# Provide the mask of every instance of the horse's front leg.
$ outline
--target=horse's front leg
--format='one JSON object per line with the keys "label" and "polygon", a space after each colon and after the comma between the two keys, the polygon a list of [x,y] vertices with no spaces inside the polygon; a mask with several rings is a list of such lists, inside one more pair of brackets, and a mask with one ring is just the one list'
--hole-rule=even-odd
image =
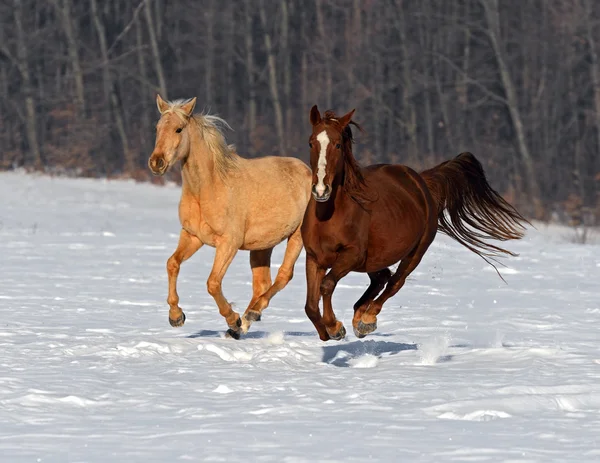
{"label": "horse's front leg", "polygon": [[306,260],[307,295],[305,309],[306,314],[316,328],[321,340],[326,341],[330,339],[330,337],[323,322],[321,314],[319,310],[320,290],[321,283],[325,274],[325,269],[319,266],[316,260],[307,253]]}
{"label": "horse's front leg", "polygon": [[339,340],[345,337],[346,333],[345,328],[341,322],[337,320],[332,305],[332,300],[333,292],[338,282],[351,271],[359,267],[364,259],[364,255],[357,247],[347,247],[338,253],[338,255],[330,271],[324,278],[320,286],[320,290],[323,297],[323,320],[329,335],[332,339]]}
{"label": "horse's front leg", "polygon": [[217,244],[215,256],[212,269],[207,282],[207,290],[216,302],[220,313],[225,319],[229,328],[228,335],[239,340],[241,321],[239,314],[232,310],[231,306],[223,294],[222,289],[222,281],[226,272],[237,252],[240,247],[231,241],[225,240]]}
{"label": "horse's front leg", "polygon": [[199,238],[182,229],[180,235],[178,245],[174,253],[167,261],[168,285],[168,296],[167,301],[170,307],[169,314],[169,321],[172,327],[182,327],[186,318],[182,310],[178,305],[179,301],[179,297],[176,288],[176,283],[180,268],[180,264],[191,257],[203,244]]}

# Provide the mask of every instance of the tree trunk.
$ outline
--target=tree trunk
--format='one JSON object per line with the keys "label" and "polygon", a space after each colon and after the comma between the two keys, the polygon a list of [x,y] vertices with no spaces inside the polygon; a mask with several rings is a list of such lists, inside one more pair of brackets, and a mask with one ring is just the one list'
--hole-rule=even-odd
{"label": "tree trunk", "polygon": [[34,91],[29,68],[28,46],[25,41],[28,34],[24,31],[22,20],[23,8],[21,0],[14,0],[14,7],[13,11],[16,29],[17,43],[17,62],[22,81],[23,92],[25,96],[25,112],[26,134],[31,158],[31,162],[34,168],[39,170],[43,169],[43,163],[41,151],[38,139],[38,128],[36,107],[34,99]]}
{"label": "tree trunk", "polygon": [[404,9],[403,0],[397,0],[397,9],[396,24],[400,37],[400,45],[402,52],[402,96],[403,124],[408,143],[408,159],[412,162],[417,162],[419,157],[418,152],[416,136],[417,126],[416,110],[412,101],[413,96],[412,67],[411,59],[408,47],[408,40],[406,30],[406,24],[404,16]]}
{"label": "tree trunk", "polygon": [[540,193],[534,163],[527,144],[525,130],[522,120],[518,104],[518,99],[516,89],[511,77],[506,61],[501,39],[498,4],[498,0],[480,0],[483,5],[488,26],[488,33],[495,56],[502,82],[505,91],[508,107],[517,139],[518,149],[526,170],[528,187],[529,192],[535,206],[540,199]]}
{"label": "tree trunk", "polygon": [[[153,101],[155,98],[146,97],[148,91],[145,87],[145,92],[142,92],[141,105],[141,123],[140,144],[141,150],[139,162],[140,164],[142,160],[152,148],[153,141],[151,137],[152,132],[150,114],[156,114],[154,103],[150,106],[146,101]],[[135,21],[136,36],[138,67],[140,75],[145,82],[148,81],[146,69],[146,64],[144,56],[143,43],[143,37],[142,33],[143,29],[142,23],[138,16]]]}
{"label": "tree trunk", "polygon": [[165,78],[156,36],[156,27],[152,17],[151,0],[145,0],[145,5],[144,9],[148,32],[149,36],[155,71],[159,82],[159,90],[162,98],[167,99],[168,95]]}
{"label": "tree trunk", "polygon": [[206,54],[203,72],[204,76],[205,98],[205,103],[210,105],[215,99],[213,96],[212,81],[214,61],[214,49],[215,45],[214,36],[214,20],[213,1],[211,0],[207,4],[205,13],[206,19],[206,45],[204,50]]}
{"label": "tree trunk", "polygon": [[252,0],[245,0],[245,61],[247,74],[249,95],[248,102],[247,129],[249,144],[249,153],[252,158],[255,154],[254,138],[256,135],[256,114],[257,112],[254,56],[253,43],[253,13],[254,9]]}
{"label": "tree trunk", "polygon": [[331,59],[329,44],[332,38],[326,33],[323,15],[323,0],[316,0],[316,7],[317,27],[319,32],[320,40],[316,41],[321,55],[321,61],[323,64],[325,77],[324,79],[325,99],[326,109],[332,109],[332,82]]}
{"label": "tree trunk", "polygon": [[[593,16],[591,0],[584,0],[585,10],[585,18],[586,32],[589,49],[591,63],[590,64],[590,72],[594,95],[594,116],[596,140],[596,151],[593,158],[597,159],[600,148],[600,65],[597,46],[594,36],[593,29],[593,25],[596,21]],[[580,189],[582,195],[583,193],[583,182],[580,182]],[[581,198],[585,201],[586,197]]]}
{"label": "tree trunk", "polygon": [[269,88],[275,115],[275,122],[277,135],[278,139],[279,153],[281,155],[285,154],[285,145],[283,123],[283,118],[280,100],[275,57],[272,45],[272,41],[268,29],[268,25],[267,16],[265,8],[264,0],[261,0],[260,5],[260,17],[263,30],[264,43],[267,55],[269,82]]}
{"label": "tree trunk", "polygon": [[116,126],[122,145],[125,163],[124,170],[130,173],[134,170],[135,164],[135,160],[129,148],[126,131],[117,96],[114,90],[112,79],[110,74],[109,63],[108,50],[104,25],[98,9],[97,0],[91,0],[91,12],[93,21],[97,32],[103,66],[103,75],[105,94],[105,98],[110,108],[115,119]]}
{"label": "tree trunk", "polygon": [[62,26],[66,40],[69,59],[73,73],[75,88],[75,92],[78,109],[80,115],[85,115],[85,97],[83,73],[79,56],[79,45],[74,28],[73,21],[72,0],[53,0],[53,4],[61,20]]}
{"label": "tree trunk", "polygon": [[[464,27],[464,41],[462,57],[462,76],[458,76],[457,87],[458,99],[462,112],[462,141],[464,145],[470,138],[469,127],[470,125],[467,117],[469,104],[468,87],[467,77],[468,75],[470,65],[471,45],[471,30],[467,23]],[[469,10],[469,2],[465,2],[465,11],[464,16],[468,18]]]}
{"label": "tree trunk", "polygon": [[281,0],[282,13],[281,24],[281,52],[283,63],[283,86],[285,114],[285,125],[284,127],[285,133],[290,133],[292,121],[291,88],[291,60],[289,46],[289,11],[288,0]]}

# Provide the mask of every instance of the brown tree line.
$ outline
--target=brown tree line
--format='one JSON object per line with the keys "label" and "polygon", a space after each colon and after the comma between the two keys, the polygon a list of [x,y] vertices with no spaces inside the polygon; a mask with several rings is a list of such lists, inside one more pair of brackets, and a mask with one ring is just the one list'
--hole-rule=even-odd
{"label": "brown tree line", "polygon": [[307,159],[308,111],[312,105],[344,112],[357,107],[356,120],[365,127],[355,151],[362,163],[399,162],[423,169],[468,149],[481,159],[493,185],[532,217],[547,218],[553,213],[587,210],[591,218],[600,208],[600,3],[591,0],[62,0],[0,0],[0,169],[21,168],[97,176],[147,177],[146,163],[154,142],[154,125],[158,117],[154,100],[157,91],[165,98],[198,97],[200,105],[225,118],[235,130],[226,136],[245,157],[283,154]]}

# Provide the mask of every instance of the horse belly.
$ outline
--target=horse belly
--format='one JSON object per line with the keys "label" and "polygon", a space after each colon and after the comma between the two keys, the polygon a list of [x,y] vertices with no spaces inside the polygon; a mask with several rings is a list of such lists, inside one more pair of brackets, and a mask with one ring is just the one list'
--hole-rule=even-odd
{"label": "horse belly", "polygon": [[298,225],[296,224],[270,224],[266,222],[248,228],[244,237],[244,241],[241,249],[246,250],[258,250],[272,248],[290,236],[296,229]]}
{"label": "horse belly", "polygon": [[425,212],[416,202],[402,200],[402,195],[398,194],[395,201],[391,200],[383,204],[387,206],[372,215],[367,256],[364,272],[374,272],[395,265],[410,253],[419,242],[424,232],[426,224]]}

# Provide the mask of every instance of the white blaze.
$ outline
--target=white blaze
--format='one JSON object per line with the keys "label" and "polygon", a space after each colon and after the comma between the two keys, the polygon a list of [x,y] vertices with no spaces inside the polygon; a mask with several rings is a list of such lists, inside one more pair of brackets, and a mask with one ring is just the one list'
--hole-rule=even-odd
{"label": "white blaze", "polygon": [[318,182],[316,188],[317,193],[321,196],[324,194],[326,188],[324,182],[324,178],[326,174],[326,166],[327,162],[326,158],[327,148],[330,142],[328,137],[326,131],[323,131],[317,135],[317,139],[320,144],[320,152],[317,166],[318,166],[317,174]]}

